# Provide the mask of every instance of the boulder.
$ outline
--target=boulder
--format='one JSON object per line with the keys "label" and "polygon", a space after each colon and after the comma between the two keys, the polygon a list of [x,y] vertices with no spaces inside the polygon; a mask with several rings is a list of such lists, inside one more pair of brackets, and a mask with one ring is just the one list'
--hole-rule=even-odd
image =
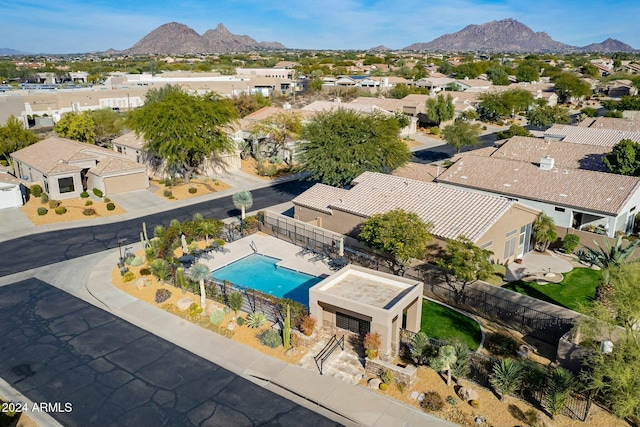
{"label": "boulder", "polygon": [[417,399],[417,400],[419,400],[417,401],[422,403],[424,401],[425,397],[425,393],[420,393],[420,394]]}
{"label": "boulder", "polygon": [[179,300],[178,300],[176,304],[179,309],[182,310],[186,310],[190,307],[193,302],[194,304],[194,299],[191,297],[184,297]]}
{"label": "boulder", "polygon": [[235,321],[229,321],[226,327],[228,330],[233,331],[235,329],[236,323]]}
{"label": "boulder", "polygon": [[372,389],[379,389],[380,384],[382,383],[381,379],[377,378],[373,378],[368,381],[368,387]]}
{"label": "boulder", "polygon": [[468,387],[460,387],[457,393],[461,400],[467,402],[471,400],[479,400],[479,393],[476,391]]}
{"label": "boulder", "polygon": [[417,400],[420,394],[420,393],[416,391],[412,391],[414,392],[411,392],[409,397],[413,400]]}

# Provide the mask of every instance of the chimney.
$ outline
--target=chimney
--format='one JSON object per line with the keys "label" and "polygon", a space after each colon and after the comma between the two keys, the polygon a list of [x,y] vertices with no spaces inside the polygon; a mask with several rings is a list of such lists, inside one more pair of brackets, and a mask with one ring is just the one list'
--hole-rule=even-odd
{"label": "chimney", "polygon": [[540,169],[543,170],[548,171],[553,169],[554,165],[554,158],[553,158],[549,156],[543,156],[540,161]]}

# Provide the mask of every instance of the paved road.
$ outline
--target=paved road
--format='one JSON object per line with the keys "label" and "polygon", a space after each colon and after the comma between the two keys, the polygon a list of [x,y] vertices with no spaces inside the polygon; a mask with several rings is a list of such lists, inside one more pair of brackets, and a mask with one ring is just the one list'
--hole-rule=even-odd
{"label": "paved road", "polygon": [[248,426],[252,425],[335,426],[335,422],[290,401],[90,304],[34,278],[0,288],[0,334],[3,338],[0,347],[0,376],[33,402],[61,403],[62,410],[49,414],[64,426]]}
{"label": "paved road", "polygon": [[[126,238],[129,243],[138,242],[143,220],[146,224],[150,233],[157,224],[167,226],[172,219],[189,220],[196,213],[201,213],[206,217],[225,218],[239,215],[239,211],[234,207],[230,196],[205,202],[118,223],[60,230],[26,236],[3,242],[0,247],[0,277],[63,261],[117,247],[118,238]],[[303,180],[288,182],[252,191],[254,201],[252,209],[257,210],[289,201],[294,197],[312,186],[313,182]]]}
{"label": "paved road", "polygon": [[[415,150],[413,153],[413,157],[412,161],[420,163],[429,163],[436,162],[451,158],[455,155],[455,151],[451,146],[447,145],[443,142],[442,144],[424,149]],[[481,144],[476,147],[464,147],[460,152],[467,152],[486,147],[490,147],[494,145],[496,140],[495,138],[495,134],[490,133],[481,136],[480,138]]]}

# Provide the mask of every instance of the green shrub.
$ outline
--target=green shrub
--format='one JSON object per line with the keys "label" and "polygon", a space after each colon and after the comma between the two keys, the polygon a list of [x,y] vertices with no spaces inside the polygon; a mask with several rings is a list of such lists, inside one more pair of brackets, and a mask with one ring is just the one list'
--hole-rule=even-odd
{"label": "green shrub", "polygon": [[229,307],[236,313],[241,309],[243,300],[242,293],[240,292],[233,292],[228,296]]}
{"label": "green shrub", "polygon": [[112,211],[115,210],[115,204],[111,202],[107,203],[106,207],[108,211]]}
{"label": "green shrub", "polygon": [[96,188],[92,188],[94,189],[92,190],[94,195],[101,198],[102,196],[103,198],[103,193],[100,189]]}
{"label": "green shrub", "polygon": [[134,258],[133,258],[130,263],[131,266],[140,266],[144,263],[144,259],[142,256],[138,256]]}
{"label": "green shrub", "polygon": [[48,210],[47,209],[43,207],[39,207],[37,210],[37,214],[40,216],[46,215],[48,212]]}
{"label": "green shrub", "polygon": [[226,314],[221,310],[216,310],[211,314],[209,319],[212,324],[216,326],[217,326],[221,325],[224,320],[226,316]]}
{"label": "green shrub", "polygon": [[157,303],[161,303],[169,299],[171,295],[171,292],[167,289],[161,288],[156,291],[155,298],[155,302]]}
{"label": "green shrub", "polygon": [[282,339],[279,333],[273,329],[268,329],[259,334],[259,338],[262,344],[268,347],[272,348],[276,348],[282,345]]}
{"label": "green shrub", "polygon": [[236,318],[236,322],[238,326],[243,326],[245,323],[245,318],[241,317],[237,317],[239,318]]}
{"label": "green shrub", "polygon": [[50,209],[54,209],[60,206],[61,202],[56,200],[49,200],[49,207]]}
{"label": "green shrub", "polygon": [[123,282],[129,282],[135,279],[135,275],[133,272],[129,271],[127,271],[123,277]]}
{"label": "green shrub", "polygon": [[565,253],[569,254],[573,253],[579,244],[580,243],[580,239],[578,235],[574,234],[567,234],[564,239],[563,242],[563,248],[565,252]]}
{"label": "green shrub", "polygon": [[189,187],[188,191],[190,194],[194,194],[197,193],[197,188],[195,187]]}
{"label": "green shrub", "polygon": [[91,216],[96,214],[96,213],[95,209],[91,208],[86,208],[84,209],[83,210],[83,215],[87,216]]}
{"label": "green shrub", "polygon": [[455,397],[451,396],[447,396],[446,401],[446,402],[452,406],[456,406],[458,404],[458,400]]}
{"label": "green shrub", "polygon": [[394,378],[394,372],[389,369],[383,369],[380,375],[380,379],[387,385],[392,383]]}
{"label": "green shrub", "polygon": [[89,200],[88,199],[85,203],[85,206],[91,206],[93,205],[93,201]]}
{"label": "green shrub", "polygon": [[80,193],[80,197],[83,198],[87,198],[89,197],[89,193],[86,191],[84,191]]}
{"label": "green shrub", "polygon": [[150,268],[145,267],[140,269],[140,275],[142,276],[146,276],[151,275],[151,271]]}
{"label": "green shrub", "polygon": [[485,344],[485,348],[491,353],[495,355],[504,357],[513,356],[517,355],[518,348],[518,344],[516,340],[510,336],[506,334],[502,333],[492,333],[487,335]]}
{"label": "green shrub", "polygon": [[379,389],[383,391],[387,390],[388,386],[386,383],[382,382],[379,386]]}
{"label": "green shrub", "polygon": [[440,133],[440,128],[438,126],[434,126],[429,128],[429,132],[434,135],[439,135]]}
{"label": "green shrub", "polygon": [[55,208],[55,213],[58,215],[62,215],[66,213],[67,212],[67,208],[63,206],[57,206],[59,207]]}
{"label": "green shrub", "polygon": [[48,194],[44,193],[42,193],[41,197],[40,195],[40,200],[42,204],[47,204],[49,202],[49,198]]}
{"label": "green shrub", "polygon": [[43,190],[41,186],[37,184],[33,184],[35,185],[30,186],[30,194],[34,196],[35,197],[39,197],[43,194]]}
{"label": "green shrub", "polygon": [[169,198],[173,198],[173,195],[171,190],[165,189],[163,192],[163,196]]}
{"label": "green shrub", "polygon": [[112,200],[110,198],[106,197],[104,197],[103,200],[104,203],[108,203]]}
{"label": "green shrub", "polygon": [[255,328],[255,329],[259,328],[265,324],[267,319],[266,318],[263,313],[257,312],[253,312],[248,315],[246,321],[247,319],[247,325],[251,328]]}
{"label": "green shrub", "polygon": [[275,176],[278,172],[277,167],[272,164],[268,164],[262,163],[258,165],[258,174],[262,176],[265,176],[270,177]]}
{"label": "green shrub", "polygon": [[203,309],[198,304],[194,303],[192,303],[189,308],[189,314],[192,318],[193,317],[202,313]]}
{"label": "green shrub", "polygon": [[435,391],[426,391],[425,395],[421,405],[422,405],[423,409],[431,411],[437,411],[441,410],[444,406],[444,402],[441,396]]}

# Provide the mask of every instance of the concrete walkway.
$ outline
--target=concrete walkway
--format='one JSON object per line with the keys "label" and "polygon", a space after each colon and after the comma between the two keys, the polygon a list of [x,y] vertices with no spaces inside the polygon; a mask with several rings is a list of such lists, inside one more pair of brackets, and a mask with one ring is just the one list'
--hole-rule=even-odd
{"label": "concrete walkway", "polygon": [[538,273],[565,273],[573,270],[573,266],[567,261],[557,256],[551,252],[541,253],[529,252],[522,257],[522,263],[520,264],[514,262],[507,264],[505,278],[508,281],[520,280],[524,277]]}

